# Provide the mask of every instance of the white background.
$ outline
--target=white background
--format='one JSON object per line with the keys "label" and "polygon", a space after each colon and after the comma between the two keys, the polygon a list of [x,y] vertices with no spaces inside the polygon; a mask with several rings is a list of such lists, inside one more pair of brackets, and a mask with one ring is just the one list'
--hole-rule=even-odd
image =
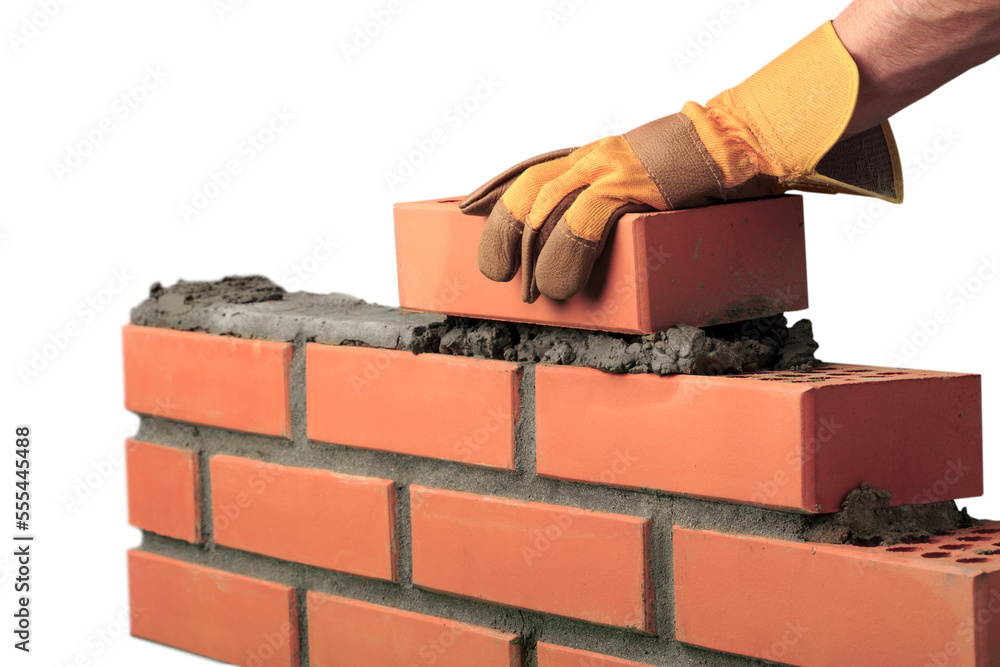
{"label": "white background", "polygon": [[[126,523],[123,442],[139,421],[123,409],[119,329],[151,283],[260,273],[294,290],[341,291],[386,304],[397,304],[391,203],[466,193],[498,170],[537,153],[619,133],[737,83],[841,9],[843,1],[711,0],[701,3],[584,1],[542,2],[401,1],[400,11],[357,53],[343,51],[388,0],[363,2],[190,0],[160,3],[95,0],[62,4],[50,19],[39,13],[44,1],[6,0],[0,18],[0,119],[0,260],[6,303],[3,349],[0,467],[11,468],[15,424],[33,428],[34,652],[28,657],[11,649],[12,550],[0,548],[0,627],[5,665],[188,665],[203,659],[119,635],[126,593],[125,551],[141,539]],[[1000,248],[993,159],[1000,141],[991,129],[1000,62],[994,60],[895,117],[894,129],[907,170],[906,203],[899,207],[847,196],[806,195],[807,224],[811,317],[823,359],[859,363],[894,365],[983,374],[987,494],[965,502],[974,516],[1000,517],[1000,457],[995,452],[1000,361],[995,350],[999,281],[985,264]],[[392,189],[386,177],[439,127],[447,139]],[[194,217],[181,213],[232,159],[241,171]],[[277,109],[295,116],[252,160],[245,142],[268,125]],[[74,324],[76,333],[32,376],[24,378],[18,369]],[[969,301],[952,292],[982,270],[990,278]],[[920,328],[940,308],[948,321],[928,336]],[[0,479],[0,499],[9,504],[15,480],[11,470]],[[703,45],[685,64],[675,58],[699,38]],[[87,150],[102,123],[112,131]],[[87,153],[75,167],[67,163],[73,150]],[[725,10],[728,23],[705,28]],[[451,108],[468,100],[465,119]],[[477,88],[479,81],[492,78],[496,89]]]}

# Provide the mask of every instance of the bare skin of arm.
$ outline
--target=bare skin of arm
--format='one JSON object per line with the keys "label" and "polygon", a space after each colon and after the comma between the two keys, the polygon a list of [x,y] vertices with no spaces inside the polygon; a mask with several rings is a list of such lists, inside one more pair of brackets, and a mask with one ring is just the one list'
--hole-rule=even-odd
{"label": "bare skin of arm", "polygon": [[968,70],[989,60],[1000,53],[1000,0],[854,0],[834,21],[834,29],[857,64],[860,72],[860,89],[854,115],[844,135],[852,135],[878,124]]}

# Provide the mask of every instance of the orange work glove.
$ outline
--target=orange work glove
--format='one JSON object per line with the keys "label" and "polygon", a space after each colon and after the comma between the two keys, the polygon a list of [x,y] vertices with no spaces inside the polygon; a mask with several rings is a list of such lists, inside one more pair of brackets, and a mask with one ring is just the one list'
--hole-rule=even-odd
{"label": "orange work glove", "polygon": [[858,69],[829,21],[741,84],[711,99],[705,107],[689,101],[679,113],[656,120],[619,136],[607,137],[579,148],[547,153],[510,168],[472,193],[459,204],[464,214],[489,216],[479,247],[479,267],[483,274],[494,281],[509,281],[522,269],[522,299],[532,303],[540,293],[555,299],[566,299],[582,289],[614,223],[627,212],[689,208],[738,199],[775,195],[793,189],[818,192],[861,194],[899,203],[902,199],[902,174],[897,150],[888,122],[850,137],[840,138],[853,114],[859,83]]}

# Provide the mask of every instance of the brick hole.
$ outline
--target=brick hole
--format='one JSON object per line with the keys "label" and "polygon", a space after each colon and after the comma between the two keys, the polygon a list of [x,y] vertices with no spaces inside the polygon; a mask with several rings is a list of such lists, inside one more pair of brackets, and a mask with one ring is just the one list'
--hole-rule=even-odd
{"label": "brick hole", "polygon": [[985,528],[981,529],[976,529],[971,531],[971,533],[978,534],[995,534],[1000,533],[1000,528]]}
{"label": "brick hole", "polygon": [[867,373],[871,371],[868,369],[843,369],[843,371],[841,372],[848,373]]}
{"label": "brick hole", "polygon": [[919,547],[913,546],[896,546],[885,549],[889,552],[914,552],[919,550]]}
{"label": "brick hole", "polygon": [[881,376],[886,376],[905,375],[906,373],[898,371],[890,371],[888,372],[880,372],[876,373],[876,375]]}
{"label": "brick hole", "polygon": [[934,541],[930,538],[914,538],[908,539],[903,541],[903,544],[929,544]]}
{"label": "brick hole", "polygon": [[953,544],[946,544],[938,547],[939,549],[948,550],[963,550],[967,547],[965,545]]}
{"label": "brick hole", "polygon": [[437,204],[438,203],[456,203],[462,201],[461,198],[455,198],[451,199],[448,199],[438,200]]}
{"label": "brick hole", "polygon": [[984,563],[989,561],[990,559],[983,557],[973,557],[969,558],[960,558],[955,562],[964,563]]}
{"label": "brick hole", "polygon": [[957,537],[956,540],[961,541],[967,542],[971,542],[984,541],[989,539],[988,537],[975,535],[966,535],[968,536]]}
{"label": "brick hole", "polygon": [[949,556],[949,554],[945,552],[929,552],[921,554],[921,557],[926,558],[934,558],[932,559],[941,558],[945,558]]}

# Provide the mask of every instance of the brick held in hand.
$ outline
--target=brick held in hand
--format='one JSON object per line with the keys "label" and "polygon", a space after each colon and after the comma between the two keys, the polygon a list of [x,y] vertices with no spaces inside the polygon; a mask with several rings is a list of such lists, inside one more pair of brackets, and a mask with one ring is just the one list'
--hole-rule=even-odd
{"label": "brick held in hand", "polygon": [[518,276],[509,282],[492,282],[479,272],[477,254],[485,217],[463,216],[455,199],[395,204],[394,212],[400,303],[404,309],[473,317],[632,333],[653,333],[681,323],[697,326],[727,323],[807,308],[807,294],[804,231],[801,196],[785,196],[668,212],[626,215],[619,221],[582,292],[563,302],[542,298],[531,304],[522,302]]}

